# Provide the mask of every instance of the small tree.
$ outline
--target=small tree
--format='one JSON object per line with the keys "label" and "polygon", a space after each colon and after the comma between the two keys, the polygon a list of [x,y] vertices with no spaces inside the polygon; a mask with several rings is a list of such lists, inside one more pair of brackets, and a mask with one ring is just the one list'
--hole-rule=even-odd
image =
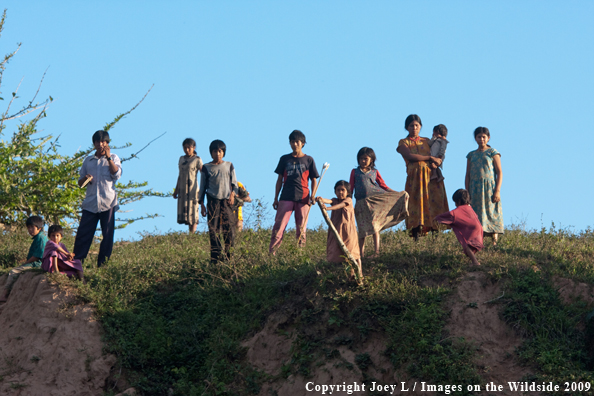
{"label": "small tree", "polygon": [[[67,224],[80,220],[80,208],[85,195],[85,190],[78,187],[79,170],[85,157],[92,152],[92,148],[77,152],[70,156],[58,153],[59,137],[47,136],[36,138],[38,122],[46,116],[47,107],[52,100],[51,96],[44,101],[36,102],[39,88],[34,97],[19,110],[11,111],[13,105],[18,98],[18,88],[12,93],[5,110],[0,114],[0,139],[4,136],[5,123],[10,120],[21,119],[31,116],[29,120],[21,121],[9,141],[0,140],[0,223],[10,225],[23,222],[26,218],[34,214],[42,216],[49,222]],[[170,195],[143,188],[147,186],[147,182],[130,182],[126,184],[116,183],[120,206],[151,196],[166,197]],[[2,78],[7,64],[20,48],[20,42],[14,51],[6,55],[0,63],[0,101],[5,101],[2,92]],[[119,115],[111,122],[105,125],[104,130],[109,130],[120,120],[136,108],[144,100],[144,96],[131,110]],[[120,228],[140,219],[155,217],[156,213],[140,217],[116,220],[123,223]],[[6,17],[5,9],[0,22],[0,38]],[[135,154],[121,161],[136,158]],[[129,142],[123,147],[130,147]]]}

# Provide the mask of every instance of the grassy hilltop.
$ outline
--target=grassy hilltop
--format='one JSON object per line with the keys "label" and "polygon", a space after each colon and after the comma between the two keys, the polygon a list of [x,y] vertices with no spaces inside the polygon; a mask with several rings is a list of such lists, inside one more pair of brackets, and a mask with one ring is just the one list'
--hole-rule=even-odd
{"label": "grassy hilltop", "polygon": [[[527,380],[541,382],[594,381],[586,345],[586,314],[593,309],[586,299],[567,301],[560,296],[558,281],[594,284],[594,234],[589,230],[577,235],[553,228],[539,231],[507,230],[497,247],[488,247],[477,256],[483,266],[473,269],[452,232],[426,236],[416,243],[401,231],[382,233],[382,256],[373,262],[364,262],[365,286],[359,287],[346,281],[345,267],[325,263],[326,230],[309,231],[306,249],[296,248],[293,233],[287,234],[277,257],[267,255],[270,230],[245,231],[238,236],[232,262],[211,266],[207,234],[189,234],[145,235],[140,241],[117,245],[110,263],[101,269],[86,268],[87,286],[52,275],[59,284],[76,288],[81,301],[93,304],[105,330],[106,351],[115,354],[119,360],[114,378],[123,372],[128,383],[147,395],[166,395],[170,389],[181,395],[257,395],[265,383],[293,376],[312,376],[319,367],[328,362],[361,374],[345,381],[374,381],[374,375],[368,368],[377,364],[365,353],[356,355],[356,367],[342,359],[337,346],[349,348],[379,335],[385,339],[384,356],[390,367],[376,367],[376,371],[394,370],[405,377],[441,384],[485,384],[490,368],[481,365],[477,345],[470,340],[452,335],[446,325],[452,313],[452,295],[463,278],[480,274],[484,282],[501,288],[501,295],[487,304],[496,306],[500,316],[522,341],[511,357],[534,372]],[[292,339],[289,359],[274,376],[251,366],[241,343],[262,329],[270,315],[281,310],[292,312],[285,334]],[[25,231],[0,234],[0,271],[4,273],[26,254],[30,240]],[[474,310],[485,301],[467,301],[463,309]],[[73,237],[65,237],[65,244],[72,248]]]}

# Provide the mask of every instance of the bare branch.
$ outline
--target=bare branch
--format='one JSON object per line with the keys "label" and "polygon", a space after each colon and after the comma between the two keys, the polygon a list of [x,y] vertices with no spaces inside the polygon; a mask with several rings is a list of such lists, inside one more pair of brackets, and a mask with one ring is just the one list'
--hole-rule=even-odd
{"label": "bare branch", "polygon": [[108,131],[118,122],[127,115],[129,114],[139,106],[150,92],[154,86],[154,83],[151,87],[139,102],[132,108],[128,111],[119,115],[111,122],[105,125],[103,129],[104,131]]}
{"label": "bare branch", "polygon": [[129,160],[133,158],[137,158],[137,155],[150,145],[150,144],[166,134],[168,132],[165,132],[152,140],[147,144],[140,150],[129,157],[127,158],[121,159],[121,163],[122,162]]}

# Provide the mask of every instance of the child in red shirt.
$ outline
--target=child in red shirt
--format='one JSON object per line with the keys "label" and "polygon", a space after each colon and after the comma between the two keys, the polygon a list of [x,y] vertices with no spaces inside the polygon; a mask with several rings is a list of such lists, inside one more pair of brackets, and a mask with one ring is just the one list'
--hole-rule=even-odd
{"label": "child in red shirt", "polygon": [[464,189],[459,189],[454,194],[452,198],[456,205],[456,209],[437,216],[434,221],[444,224],[450,225],[457,238],[462,245],[465,253],[471,260],[474,265],[480,265],[474,254],[483,249],[483,229],[478,217],[470,205],[470,194]]}

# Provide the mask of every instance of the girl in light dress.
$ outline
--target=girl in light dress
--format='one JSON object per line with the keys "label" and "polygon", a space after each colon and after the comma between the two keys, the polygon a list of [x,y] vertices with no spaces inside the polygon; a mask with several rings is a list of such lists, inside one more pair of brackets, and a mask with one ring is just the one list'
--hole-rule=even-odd
{"label": "girl in light dress", "polygon": [[465,181],[465,188],[470,193],[471,205],[477,215],[479,220],[483,227],[484,235],[492,237],[494,247],[497,243],[498,239],[498,234],[503,234],[504,230],[501,200],[500,195],[502,180],[501,154],[495,149],[488,145],[490,138],[490,133],[487,127],[477,127],[474,132],[474,137],[478,145],[478,149],[467,154],[467,167]]}
{"label": "girl in light dress", "polygon": [[197,177],[202,168],[202,159],[195,154],[196,143],[194,139],[186,138],[182,144],[185,155],[181,156],[178,164],[179,170],[179,174],[176,186],[173,195],[173,199],[178,199],[177,212],[177,220],[178,224],[185,224],[189,226],[189,233],[192,234],[196,232],[197,225],[199,221],[199,208],[198,201],[199,185]]}
{"label": "girl in light dress", "polygon": [[356,198],[355,214],[358,228],[360,253],[362,258],[364,254],[365,237],[373,235],[375,250],[373,257],[379,256],[380,244],[380,231],[393,226],[405,219],[408,214],[408,193],[394,191],[388,187],[375,167],[376,156],[372,148],[362,147],[357,154],[358,167],[352,170],[350,177],[350,186]]}
{"label": "girl in light dress", "polygon": [[[355,222],[355,216],[351,194],[350,186],[347,181],[341,180],[336,183],[334,188],[336,197],[330,200],[318,196],[317,200],[326,204],[331,204],[325,209],[332,211],[331,217],[331,221],[344,244],[356,261],[358,275],[360,279],[363,279],[361,260],[359,252],[359,247],[357,229]],[[327,241],[327,262],[340,263],[345,261],[344,255],[333,232],[329,229]],[[355,277],[354,268],[351,267],[350,277],[353,281]]]}

